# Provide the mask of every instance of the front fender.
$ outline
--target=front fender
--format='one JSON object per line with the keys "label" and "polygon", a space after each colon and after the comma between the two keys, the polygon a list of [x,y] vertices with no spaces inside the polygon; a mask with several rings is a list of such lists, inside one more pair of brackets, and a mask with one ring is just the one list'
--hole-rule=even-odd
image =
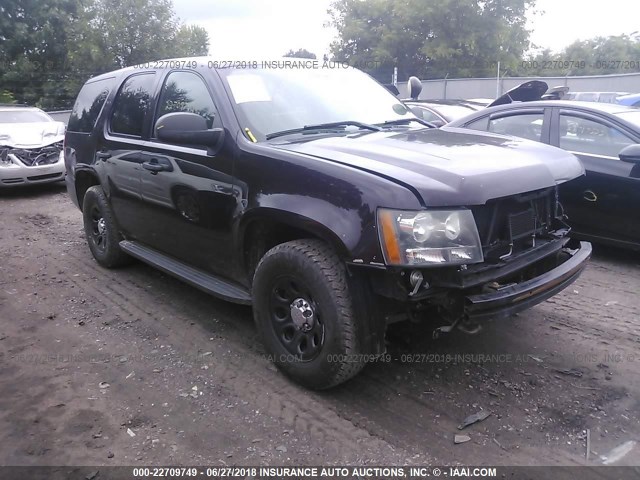
{"label": "front fender", "polygon": [[332,245],[340,257],[346,260],[350,260],[361,236],[360,221],[352,215],[339,215],[335,208],[321,199],[307,198],[303,201],[291,195],[275,194],[266,204],[249,210],[243,215],[239,228],[238,234],[241,241],[241,250],[243,252],[247,229],[255,222],[267,220],[276,224],[285,225],[306,232]]}

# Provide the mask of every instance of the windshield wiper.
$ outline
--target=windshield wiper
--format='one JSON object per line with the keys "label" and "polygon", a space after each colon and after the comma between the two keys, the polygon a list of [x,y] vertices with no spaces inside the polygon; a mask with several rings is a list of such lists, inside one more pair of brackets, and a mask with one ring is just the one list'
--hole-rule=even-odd
{"label": "windshield wiper", "polygon": [[429,122],[419,118],[405,118],[401,119],[385,121],[384,123],[378,125],[386,126],[399,125],[403,125],[407,124],[411,122],[416,122],[431,128],[437,128],[437,126]]}
{"label": "windshield wiper", "polygon": [[304,132],[316,130],[327,130],[350,126],[354,126],[363,129],[374,131],[382,131],[382,127],[378,126],[356,121],[339,121],[337,122],[332,122],[310,125],[299,128],[280,131],[271,133],[266,135],[267,140],[286,135]]}

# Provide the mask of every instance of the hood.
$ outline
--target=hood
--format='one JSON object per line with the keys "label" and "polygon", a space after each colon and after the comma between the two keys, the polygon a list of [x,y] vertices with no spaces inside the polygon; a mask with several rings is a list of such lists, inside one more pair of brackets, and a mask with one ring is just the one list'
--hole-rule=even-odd
{"label": "hood", "polygon": [[39,148],[64,140],[65,126],[64,122],[31,122],[29,123],[7,123],[0,124],[0,146],[5,146],[24,149],[35,148]]}
{"label": "hood", "polygon": [[382,132],[342,137],[333,137],[295,143],[272,145],[277,148],[292,151],[343,164],[387,178],[412,190],[425,206],[457,206],[486,204],[487,200],[550,187],[584,174],[584,169],[577,158],[564,150],[531,141],[482,132],[447,127],[440,129],[422,129],[399,132]]}

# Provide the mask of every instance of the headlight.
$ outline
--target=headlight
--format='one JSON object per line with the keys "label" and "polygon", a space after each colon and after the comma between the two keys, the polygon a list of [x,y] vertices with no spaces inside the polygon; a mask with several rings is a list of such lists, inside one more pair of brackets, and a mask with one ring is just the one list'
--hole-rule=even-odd
{"label": "headlight", "polygon": [[472,212],[465,209],[451,210],[407,211],[379,209],[378,214],[379,233],[385,260],[388,265],[449,265],[479,263],[484,260],[478,231]]}
{"label": "headlight", "polygon": [[0,167],[5,166],[11,166],[13,163],[9,157],[8,154],[8,149],[0,149]]}

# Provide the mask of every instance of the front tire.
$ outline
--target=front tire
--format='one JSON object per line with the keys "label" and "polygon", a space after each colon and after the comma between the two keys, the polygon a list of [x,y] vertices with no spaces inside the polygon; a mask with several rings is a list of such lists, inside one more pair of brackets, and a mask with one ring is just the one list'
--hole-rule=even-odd
{"label": "front tire", "polygon": [[111,268],[125,265],[131,262],[131,258],[120,249],[119,243],[122,239],[120,234],[112,211],[105,194],[100,186],[96,185],[89,188],[86,192],[83,201],[83,216],[85,235],[91,252],[98,263],[104,267]]}
{"label": "front tire", "polygon": [[252,289],[254,317],[265,346],[276,365],[287,375],[304,386],[315,389],[326,389],[337,385],[356,375],[364,366],[361,354],[358,323],[344,265],[330,247],[317,240],[297,240],[276,246],[265,254],[256,268]]}

